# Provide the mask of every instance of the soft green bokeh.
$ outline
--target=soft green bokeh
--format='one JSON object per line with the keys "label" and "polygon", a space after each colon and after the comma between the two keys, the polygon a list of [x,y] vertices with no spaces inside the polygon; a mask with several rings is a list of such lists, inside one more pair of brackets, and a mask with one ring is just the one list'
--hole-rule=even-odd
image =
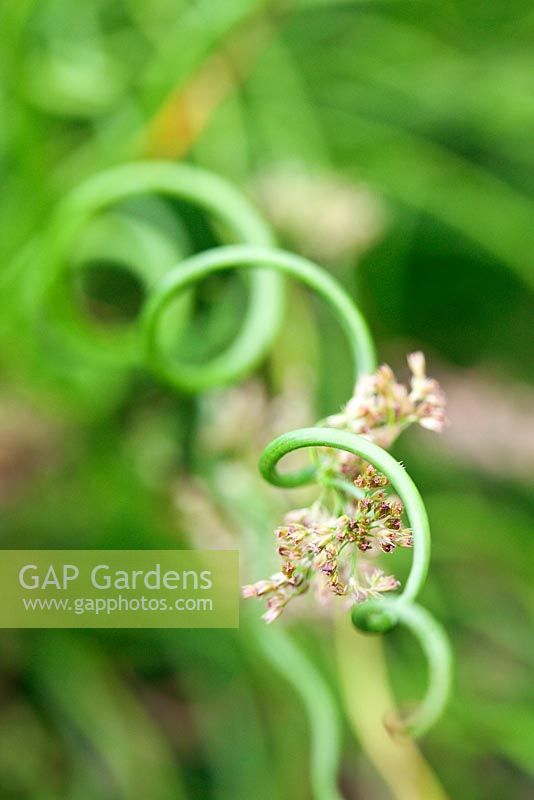
{"label": "soft green bokeh", "polygon": [[[309,501],[265,486],[255,468],[262,448],[275,435],[335,412],[352,390],[351,356],[334,317],[301,286],[291,286],[281,335],[253,381],[227,392],[190,398],[162,385],[141,366],[128,368],[79,353],[41,313],[35,290],[54,208],[80,182],[107,167],[147,158],[185,160],[228,177],[260,207],[284,247],[321,262],[357,299],[377,340],[379,356],[405,376],[405,353],[421,348],[450,397],[450,428],[441,436],[411,430],[394,446],[426,501],[432,527],[433,559],[423,601],[449,631],[456,657],[455,691],[446,715],[419,745],[448,797],[476,800],[529,797],[534,744],[532,602],[534,306],[534,12],[528,0],[373,2],[321,0],[121,0],[5,0],[0,11],[2,50],[0,157],[0,528],[2,548],[106,548],[243,547],[243,580],[257,580],[274,561],[273,531],[285,509]],[[307,800],[319,764],[331,765],[336,719],[342,727],[341,791],[346,800],[394,798],[348,725],[328,624],[310,611],[289,625],[312,669],[301,676],[318,701],[311,709],[266,656],[267,639],[257,642],[260,606],[246,608],[238,631],[0,631],[0,796],[6,800],[182,800]],[[86,259],[85,281],[72,277],[67,288],[100,326],[133,324],[144,289],[127,270],[147,253],[145,268],[231,240],[227,231],[192,205],[162,197],[144,196],[113,206],[113,214],[100,216],[72,254],[72,263]],[[204,283],[195,296],[195,317],[180,342],[181,356],[202,360],[231,342],[243,319],[248,287],[237,278],[219,276]],[[415,642],[399,629],[386,637],[392,685],[398,696],[411,701],[425,686],[424,662]],[[354,663],[354,681],[366,685],[366,663]],[[324,738],[309,742],[313,717]]]}

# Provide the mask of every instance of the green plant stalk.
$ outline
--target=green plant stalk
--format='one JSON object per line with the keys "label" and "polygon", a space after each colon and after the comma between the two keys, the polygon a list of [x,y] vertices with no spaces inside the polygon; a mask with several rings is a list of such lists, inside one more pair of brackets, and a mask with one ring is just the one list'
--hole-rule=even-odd
{"label": "green plant stalk", "polygon": [[350,621],[344,614],[336,618],[334,629],[336,658],[340,683],[347,719],[368,758],[381,776],[395,800],[446,800],[446,794],[437,777],[418,749],[417,744],[409,737],[392,737],[384,722],[391,714],[394,702],[389,686],[383,640],[378,637],[371,637],[355,630]]}
{"label": "green plant stalk", "polygon": [[[337,780],[341,755],[341,736],[340,723],[336,700],[320,671],[288,630],[281,627],[268,627],[260,620],[251,615],[245,618],[247,627],[244,641],[263,657],[291,687],[295,694],[299,697],[308,719],[310,735],[310,779],[314,800],[343,800],[337,786]],[[246,558],[265,560],[260,554],[259,542],[264,532],[266,516],[270,517],[270,508],[258,508],[258,493],[255,486],[245,481],[240,482],[238,491],[225,492],[210,478],[209,483],[210,490],[242,531],[244,539],[248,536],[248,552],[245,547]]]}
{"label": "green plant stalk", "polygon": [[[413,560],[408,578],[402,593],[392,600],[369,601],[355,606],[352,612],[352,623],[362,630],[374,633],[385,633],[401,622],[414,632],[422,644],[430,666],[430,686],[420,706],[405,722],[406,729],[417,736],[428,729],[440,714],[447,699],[451,678],[451,660],[447,642],[439,627],[427,612],[413,604],[426,578],[430,556],[430,531],[425,507],[416,486],[400,464],[386,451],[364,438],[348,432],[327,428],[316,427],[294,431],[280,436],[268,445],[260,459],[260,471],[271,484],[286,487],[301,486],[321,477],[317,464],[290,474],[281,474],[276,467],[286,453],[305,447],[324,447],[341,449],[359,456],[372,464],[388,477],[405,506],[414,539]],[[163,313],[182,292],[215,273],[240,267],[250,269],[266,266],[300,280],[324,298],[336,312],[350,343],[356,377],[373,372],[376,363],[373,343],[365,322],[359,311],[336,281],[308,260],[283,251],[244,245],[235,245],[216,249],[189,258],[167,274],[152,292],[143,311],[141,323],[141,332],[146,362],[163,378],[175,385],[187,384],[189,366],[168,361],[162,354],[158,344],[158,331]],[[208,363],[204,376],[209,386],[219,383],[217,360]],[[251,361],[250,343],[245,339],[241,362]]]}
{"label": "green plant stalk", "polygon": [[453,673],[452,651],[443,628],[428,611],[417,603],[399,602],[384,597],[384,603],[394,605],[394,612],[398,618],[400,624],[404,625],[416,638],[426,656],[428,667],[428,689],[424,698],[413,713],[405,721],[406,728],[415,736],[419,736],[433,726],[436,721],[442,714],[450,693]]}
{"label": "green plant stalk", "polygon": [[[237,240],[263,246],[273,246],[273,240],[269,228],[245,197],[224,180],[196,167],[159,161],[120,165],[90,178],[69,194],[57,209],[43,245],[42,262],[35,284],[32,307],[44,306],[45,316],[50,317],[52,301],[55,319],[61,324],[62,331],[70,340],[84,338],[94,339],[94,331],[73,305],[72,298],[66,296],[61,284],[69,265],[69,259],[77,238],[91,219],[108,207],[130,198],[149,193],[156,193],[191,202],[213,216]],[[249,277],[250,298],[241,331],[225,353],[219,354],[214,364],[190,366],[183,380],[176,380],[176,387],[191,392],[201,391],[214,385],[231,383],[241,378],[260,361],[271,345],[278,330],[284,297],[281,277],[272,271],[257,269]]]}
{"label": "green plant stalk", "polygon": [[[306,259],[283,251],[270,248],[246,245],[230,245],[205,252],[188,258],[167,274],[150,295],[142,315],[141,328],[146,363],[163,379],[179,388],[192,389],[198,383],[196,379],[197,367],[171,362],[162,356],[158,342],[158,333],[161,316],[175,298],[198,282],[216,273],[238,268],[256,271],[261,266],[297,279],[314,290],[327,301],[337,314],[340,323],[346,332],[351,348],[356,377],[373,372],[376,365],[374,346],[364,318],[345,292],[331,276]],[[265,316],[272,313],[268,307],[269,298],[265,298],[255,317],[247,316],[250,325],[245,323],[239,341],[234,342],[233,357],[241,366],[242,373],[256,365],[261,355],[256,344],[258,335],[265,327]],[[228,370],[226,357],[222,364],[220,357],[207,364],[202,376],[204,388],[220,384],[225,371],[234,375],[239,374],[239,367],[236,362]]]}
{"label": "green plant stalk", "polygon": [[[283,302],[280,273],[299,280],[322,296],[336,313],[349,341],[356,380],[376,369],[374,345],[365,320],[350,298],[333,278],[307,259],[273,248],[269,230],[241,196],[219,179],[195,168],[161,162],[120,166],[89,180],[67,198],[57,213],[48,238],[49,251],[42,286],[45,295],[60,282],[74,241],[87,222],[106,206],[148,191],[169,194],[198,204],[248,243],[222,247],[190,257],[172,269],[152,287],[142,312],[140,321],[139,342],[143,360],[155,373],[178,389],[193,392],[232,382],[244,376],[260,362],[277,333]],[[348,432],[321,427],[293,431],[283,435],[267,446],[260,461],[260,471],[269,482],[284,487],[301,486],[317,478],[327,486],[330,476],[320,474],[320,463],[287,475],[278,472],[277,464],[286,453],[305,447],[337,448],[355,454],[372,464],[388,477],[404,504],[414,536],[414,554],[408,579],[402,593],[392,599],[365,602],[354,607],[351,618],[355,626],[369,633],[387,632],[401,622],[415,633],[425,651],[430,667],[430,687],[419,709],[408,719],[407,726],[412,733],[421,733],[430,726],[442,710],[450,684],[451,660],[447,642],[440,628],[428,613],[414,603],[426,577],[430,554],[430,536],[427,515],[419,492],[400,464],[381,448],[364,438]],[[160,339],[162,315],[176,298],[200,281],[220,272],[237,268],[251,270],[251,299],[239,334],[225,352],[203,364],[184,364],[171,359],[163,352]],[[313,730],[320,730],[313,709],[308,707]],[[328,798],[327,789],[323,785],[318,796]],[[302,697],[310,697],[312,693],[305,690]]]}
{"label": "green plant stalk", "polygon": [[401,623],[414,633],[426,656],[429,667],[429,686],[425,696],[417,708],[404,722],[405,728],[414,736],[420,735],[430,728],[442,712],[449,694],[452,677],[452,658],[449,644],[442,629],[429,613],[415,602],[426,578],[430,556],[430,534],[427,514],[421,497],[415,485],[402,466],[386,451],[364,438],[349,432],[317,427],[297,430],[281,435],[266,447],[260,460],[260,470],[266,480],[277,486],[296,487],[309,482],[317,476],[317,466],[290,473],[279,473],[277,464],[288,452],[307,447],[323,447],[340,449],[361,457],[387,476],[404,504],[414,540],[413,558],[409,576],[401,593],[393,598],[370,600],[355,606],[352,611],[352,623],[361,630],[370,633],[386,633]]}
{"label": "green plant stalk", "polygon": [[278,462],[286,455],[295,450],[308,447],[322,447],[335,448],[346,451],[361,457],[387,476],[403,503],[413,532],[414,544],[411,570],[402,595],[405,600],[414,600],[419,592],[426,578],[430,556],[430,536],[428,519],[422,499],[414,483],[404,469],[388,452],[366,439],[353,433],[327,428],[316,427],[296,430],[282,435],[269,444],[265,449],[260,460],[260,470],[266,480],[272,484],[283,487],[298,487],[310,482],[317,476],[317,468],[313,466],[291,473],[280,473],[277,468]]}
{"label": "green plant stalk", "polygon": [[283,628],[269,628],[257,626],[253,632],[257,647],[299,696],[308,716],[311,739],[310,768],[310,778],[315,800],[343,800],[337,786],[337,775],[339,766],[341,745],[339,723],[334,699],[321,675],[292,638]]}

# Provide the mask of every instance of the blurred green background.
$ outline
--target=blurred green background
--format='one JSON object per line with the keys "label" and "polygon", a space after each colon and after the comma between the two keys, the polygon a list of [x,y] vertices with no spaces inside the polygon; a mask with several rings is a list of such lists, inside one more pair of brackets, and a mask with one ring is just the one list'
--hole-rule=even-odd
{"label": "blurred green background", "polygon": [[[70,189],[106,167],[143,159],[185,160],[223,175],[246,193],[270,221],[282,246],[316,259],[356,297],[377,339],[380,357],[406,378],[405,353],[421,348],[448,395],[450,426],[442,436],[410,431],[395,447],[427,501],[433,533],[433,564],[423,599],[451,634],[457,665],[454,695],[443,720],[398,763],[373,726],[373,691],[380,692],[376,652],[352,663],[355,691],[350,712],[329,625],[311,611],[286,623],[331,694],[342,732],[340,787],[345,800],[399,798],[525,799],[533,795],[534,713],[532,702],[532,544],[534,440],[534,299],[534,9],[528,0],[348,1],[144,0],[6,0],[2,5],[0,264],[0,529],[3,548],[152,548],[205,546],[242,546],[244,580],[262,577],[249,541],[258,533],[266,559],[273,559],[272,529],[300,497],[264,486],[254,467],[262,448],[274,435],[335,412],[351,393],[349,359],[335,320],[300,287],[293,286],[281,335],[263,367],[243,385],[200,397],[181,396],[157,382],[145,370],[104,362],[36,324],[33,293],[52,210]],[[311,796],[310,729],[301,698],[252,642],[260,604],[248,609],[238,631],[3,631],[0,636],[0,796],[6,800],[306,799]],[[210,220],[192,206],[153,195],[118,205],[89,230],[72,257],[81,267],[70,289],[89,316],[117,329],[132,323],[143,301],[143,287],[127,267],[141,257],[168,264],[222,240]],[[203,357],[237,331],[247,296],[240,279],[209,280],[198,292],[198,314],[188,335],[191,357]],[[425,681],[423,656],[405,634],[394,631],[384,643],[393,688],[400,698],[416,699]],[[402,764],[419,763],[418,781],[408,786]]]}

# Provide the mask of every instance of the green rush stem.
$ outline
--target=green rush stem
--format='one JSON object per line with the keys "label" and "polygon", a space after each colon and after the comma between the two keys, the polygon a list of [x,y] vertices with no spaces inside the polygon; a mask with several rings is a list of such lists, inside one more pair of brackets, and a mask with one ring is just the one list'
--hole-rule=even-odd
{"label": "green rush stem", "polygon": [[[86,181],[62,203],[50,228],[40,289],[45,293],[60,282],[77,236],[92,217],[111,204],[151,191],[193,202],[218,219],[242,244],[229,245],[186,258],[167,272],[150,290],[140,318],[139,344],[145,364],[177,389],[194,392],[237,381],[258,365],[275,339],[282,314],[284,297],[280,273],[298,280],[319,294],[335,313],[349,341],[355,378],[374,372],[376,365],[374,346],[363,315],[339,284],[327,273],[307,259],[274,248],[269,229],[244,198],[224,181],[197,168],[162,161],[120,166]],[[412,566],[405,587],[398,597],[357,605],[352,612],[353,623],[364,630],[385,632],[401,622],[416,635],[427,657],[430,670],[429,690],[418,709],[406,722],[407,729],[416,734],[425,731],[441,712],[450,687],[451,657],[444,634],[428,613],[414,603],[426,576],[430,553],[430,535],[425,508],[415,485],[398,462],[382,448],[355,434],[324,427],[296,430],[279,437],[266,447],[260,461],[261,472],[268,481],[281,487],[299,486],[321,476],[317,465],[289,474],[279,474],[277,464],[289,452],[306,447],[325,447],[341,449],[365,459],[388,477],[404,504],[414,539]],[[206,277],[236,268],[250,270],[250,299],[239,334],[226,350],[206,363],[196,365],[177,362],[163,352],[159,336],[161,316],[175,298]],[[335,778],[339,756],[339,735],[331,698],[320,677],[292,642],[279,631],[257,634],[263,649],[300,694],[306,706],[312,731],[312,781],[316,800],[340,800]],[[355,496],[347,483],[325,476],[324,485]]]}
{"label": "green rush stem", "polygon": [[[430,556],[430,535],[426,510],[417,488],[402,466],[386,451],[356,434],[325,428],[309,428],[294,431],[280,436],[266,447],[260,460],[260,470],[267,481],[280,486],[299,486],[314,478],[314,472],[307,470],[286,474],[278,473],[278,462],[287,454],[300,448],[321,446],[340,449],[362,457],[387,476],[404,504],[414,539],[413,559],[410,573],[402,594],[395,597],[369,601],[355,606],[352,611],[353,624],[367,632],[387,632],[400,622],[416,636],[426,656],[429,668],[429,682],[426,694],[419,706],[404,723],[405,729],[413,735],[419,735],[428,730],[442,712],[450,691],[452,677],[452,658],[449,644],[442,628],[427,611],[414,602],[425,580]],[[346,491],[349,485],[337,480],[338,488]]]}
{"label": "green rush stem", "polygon": [[337,776],[340,758],[340,732],[335,703],[323,678],[294,641],[284,629],[271,626],[254,629],[254,635],[258,646],[264,655],[292,687],[299,696],[306,710],[310,726],[311,742],[310,765],[312,787],[314,800],[344,800],[337,787]]}
{"label": "green rush stem", "polygon": [[[308,718],[311,751],[309,759],[313,800],[344,800],[337,788],[337,778],[341,756],[341,731],[336,699],[324,677],[289,631],[280,626],[267,625],[252,615],[246,619],[245,639],[276,671],[287,683],[300,700]],[[245,549],[245,557],[262,561],[259,551],[259,542],[264,533],[263,513],[270,514],[262,508],[258,516],[258,494],[245,482],[240,483],[237,490],[223,492],[211,475],[208,485],[225,511],[235,520],[241,530],[252,536],[249,540],[249,550]]]}
{"label": "green rush stem", "polygon": [[453,669],[451,648],[443,628],[428,611],[416,603],[392,600],[385,598],[384,603],[393,605],[394,612],[400,623],[410,630],[416,638],[426,657],[428,666],[428,689],[423,699],[414,711],[403,720],[404,726],[408,733],[416,737],[421,735],[431,728],[442,713],[447,702],[451,689]]}
{"label": "green rush stem", "polygon": [[384,624],[383,632],[387,633],[395,625],[400,623],[410,630],[418,641],[426,657],[428,668],[428,688],[423,698],[413,712],[405,716],[398,716],[393,727],[414,736],[420,736],[428,730],[441,715],[449,697],[452,681],[452,652],[444,630],[429,612],[416,603],[401,596],[368,601],[363,604],[354,606],[352,610],[352,622],[361,630],[369,632],[379,631],[378,625]]}
{"label": "green rush stem", "polygon": [[[259,267],[265,267],[278,273],[282,273],[299,280],[314,290],[327,301],[336,314],[348,338],[352,353],[355,376],[372,373],[376,365],[374,346],[366,322],[358,309],[343,289],[330,275],[308,260],[281,250],[247,245],[231,245],[202,253],[185,260],[169,273],[153,290],[149,297],[142,316],[142,332],[146,361],[161,377],[180,387],[189,388],[192,382],[190,377],[196,368],[188,365],[169,363],[162,357],[158,344],[158,324],[160,316],[174,298],[199,281],[219,272],[238,268],[255,270]],[[268,297],[257,309],[254,316],[249,313],[239,339],[234,342],[230,369],[226,357],[223,371],[236,377],[240,372],[236,360],[242,365],[256,365],[262,354],[256,344],[258,334],[264,326],[264,315],[270,314]],[[204,389],[221,382],[222,357],[218,357],[205,366],[203,377]]]}
{"label": "green rush stem", "polygon": [[413,534],[414,544],[411,570],[401,596],[405,600],[414,600],[422,587],[427,573],[430,556],[430,536],[428,519],[422,499],[415,485],[402,466],[386,451],[364,438],[352,433],[328,428],[305,428],[289,432],[277,438],[266,447],[260,459],[260,470],[265,479],[275,485],[288,488],[300,486],[311,481],[315,476],[315,467],[307,468],[291,473],[280,473],[277,468],[278,462],[287,454],[295,450],[307,447],[324,447],[335,448],[352,453],[363,458],[388,477],[404,505]]}
{"label": "green rush stem", "polygon": [[[150,161],[118,166],[91,177],[69,194],[57,209],[44,242],[42,267],[39,271],[35,289],[37,299],[48,305],[48,314],[52,312],[53,290],[58,288],[69,265],[69,257],[78,237],[91,219],[107,207],[131,198],[149,193],[168,196],[192,203],[214,217],[232,237],[242,242],[266,247],[272,246],[274,241],[269,228],[245,196],[221,178],[194,166],[163,161]],[[240,333],[228,349],[207,365],[185,366],[172,382],[179,389],[192,392],[200,391],[215,385],[231,383],[241,378],[257,365],[268,350],[278,331],[284,299],[283,283],[279,274],[269,270],[256,269],[249,277],[250,297]],[[62,329],[72,338],[80,337],[80,327],[74,320]],[[72,299],[66,298],[67,302],[73,305]]]}
{"label": "green rush stem", "polygon": [[356,630],[345,615],[339,615],[334,623],[335,650],[341,694],[347,720],[366,755],[382,777],[389,789],[388,796],[397,800],[447,800],[447,795],[411,737],[392,736],[382,721],[391,718],[391,709],[395,708],[395,701],[391,693],[386,661],[383,638],[366,635]]}

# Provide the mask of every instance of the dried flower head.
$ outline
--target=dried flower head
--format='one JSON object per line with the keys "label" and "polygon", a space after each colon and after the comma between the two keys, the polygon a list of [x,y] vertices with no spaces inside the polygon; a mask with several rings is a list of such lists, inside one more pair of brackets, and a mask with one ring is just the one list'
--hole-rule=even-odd
{"label": "dried flower head", "polygon": [[[385,449],[389,448],[403,430],[415,423],[433,431],[441,432],[446,424],[445,407],[445,397],[437,381],[426,377],[426,368],[424,354],[416,351],[408,356],[408,364],[412,373],[409,388],[399,383],[389,365],[383,365],[372,375],[362,377],[358,382],[353,396],[340,413],[328,417],[325,423],[329,426],[352,432],[369,439]],[[362,469],[362,462],[359,457],[345,451],[337,451],[331,455],[342,475],[350,479],[356,477]]]}
{"label": "dried flower head", "polygon": [[[276,530],[279,556],[282,560],[281,571],[264,580],[243,588],[243,597],[267,597],[267,610],[263,617],[268,623],[277,619],[290,601],[313,586],[319,597],[342,597],[353,603],[359,603],[399,588],[401,584],[395,576],[386,574],[375,562],[380,555],[389,554],[399,547],[413,547],[413,531],[403,523],[404,508],[400,500],[388,491],[389,479],[374,467],[353,454],[327,448],[319,473],[335,496],[335,515],[326,504],[318,502],[310,507],[293,511],[286,515],[285,524]],[[437,381],[427,377],[424,354],[416,351],[407,358],[412,375],[409,388],[399,384],[389,366],[383,365],[373,375],[364,377],[358,383],[354,394],[341,413],[327,418],[326,425],[359,434],[383,447],[389,447],[402,430],[415,422],[434,431],[442,430],[445,423],[445,398]],[[356,494],[333,490],[332,476],[354,482]]]}
{"label": "dried flower head", "polygon": [[386,576],[374,563],[371,569],[366,559],[379,553],[390,553],[397,547],[411,547],[413,542],[412,531],[402,525],[403,505],[393,496],[386,494],[388,479],[369,464],[354,483],[361,492],[361,498],[346,503],[346,513],[336,517],[331,516],[323,506],[316,504],[310,508],[293,511],[286,515],[285,524],[275,531],[279,554],[282,560],[281,570],[269,578],[243,588],[243,598],[267,596],[267,610],[263,617],[268,623],[277,619],[290,601],[313,586],[321,597],[328,593],[332,596],[347,597],[355,603],[398,588],[400,584],[393,576]]}
{"label": "dried flower head", "polygon": [[426,376],[425,356],[420,351],[408,355],[408,364],[412,373],[409,389],[397,381],[393,372],[388,365],[383,365],[372,375],[362,377],[358,382],[353,396],[341,412],[328,418],[326,423],[332,427],[344,429],[366,436],[384,447],[389,447],[403,429],[414,423],[418,423],[424,427],[438,432],[442,431],[446,423],[445,410],[445,397],[437,381]]}

